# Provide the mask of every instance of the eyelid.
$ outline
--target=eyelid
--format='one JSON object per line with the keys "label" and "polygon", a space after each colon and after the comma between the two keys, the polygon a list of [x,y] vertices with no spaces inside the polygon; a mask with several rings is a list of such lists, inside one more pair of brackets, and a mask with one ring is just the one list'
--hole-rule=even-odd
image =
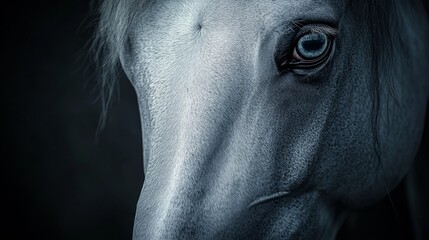
{"label": "eyelid", "polygon": [[322,33],[328,35],[328,37],[335,38],[338,34],[338,29],[325,24],[321,24],[320,23],[316,24],[308,24],[301,26],[303,25],[296,25],[297,27],[298,28],[294,31],[297,32],[295,36],[294,41],[295,42],[304,35],[310,33]]}
{"label": "eyelid", "polygon": [[[293,39],[289,42],[288,47],[275,57],[278,68],[286,70],[291,68],[287,66],[295,66],[294,68],[301,69],[310,69],[319,65],[324,62],[329,58],[332,47],[334,43],[334,39],[338,34],[338,29],[329,25],[322,23],[311,23],[303,25],[302,26],[302,22],[298,23],[294,22],[296,28],[292,29],[295,33]],[[327,49],[328,52],[325,51],[322,56],[316,59],[308,60],[302,59],[298,59],[298,61],[294,61],[293,54],[296,48],[298,42],[301,37],[310,33],[315,33],[326,34],[328,38],[329,42]]]}
{"label": "eyelid", "polygon": [[290,31],[284,31],[284,37],[280,44],[277,47],[276,56],[280,56],[285,57],[292,53],[299,39],[304,35],[311,32],[320,33],[324,33],[328,35],[328,37],[333,38],[337,37],[338,33],[338,29],[331,24],[327,23],[315,23],[307,21],[300,20],[293,22],[294,27],[289,28]]}
{"label": "eyelid", "polygon": [[[338,32],[337,23],[333,21],[313,20],[297,20],[290,23],[294,26],[289,26],[288,31],[283,31],[283,37],[281,42],[277,45],[277,49],[275,55],[275,60],[277,64],[278,68],[282,68],[287,65],[291,63],[293,51],[294,51],[300,38],[304,35],[310,33],[319,33],[326,34],[332,42],[338,36]],[[331,46],[328,47],[331,49]],[[298,64],[298,62],[295,63]]]}

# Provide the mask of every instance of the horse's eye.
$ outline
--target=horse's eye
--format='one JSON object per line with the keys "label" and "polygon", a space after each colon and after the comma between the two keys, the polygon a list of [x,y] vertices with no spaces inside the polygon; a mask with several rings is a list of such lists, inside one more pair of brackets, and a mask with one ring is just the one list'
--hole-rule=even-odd
{"label": "horse's eye", "polygon": [[328,45],[328,38],[326,34],[320,33],[309,33],[304,35],[298,40],[297,45],[294,50],[293,57],[297,59],[301,60],[308,59],[306,60],[316,59],[323,55],[327,49]]}
{"label": "horse's eye", "polygon": [[323,64],[329,59],[331,51],[332,51],[334,38],[337,30],[325,25],[317,25],[315,26],[304,26],[290,49],[277,56],[276,61],[278,69],[282,72],[298,69],[304,70],[307,69],[313,69]]}

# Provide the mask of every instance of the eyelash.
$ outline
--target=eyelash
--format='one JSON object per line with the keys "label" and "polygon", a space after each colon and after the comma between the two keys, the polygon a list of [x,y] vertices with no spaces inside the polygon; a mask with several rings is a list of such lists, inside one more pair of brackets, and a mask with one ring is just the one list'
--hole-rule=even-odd
{"label": "eyelash", "polygon": [[[297,33],[288,49],[282,52],[276,56],[276,63],[279,70],[282,73],[296,69],[305,70],[316,68],[329,60],[332,50],[334,46],[334,41],[337,35],[337,29],[333,27],[329,26],[325,24],[309,24],[305,25],[301,24],[296,24],[296,29],[293,31]],[[323,51],[321,56],[313,59],[306,59],[304,58],[298,59],[293,56],[296,55],[297,51],[298,44],[300,39],[304,36],[313,33],[320,34],[324,34],[328,42],[325,50]]]}

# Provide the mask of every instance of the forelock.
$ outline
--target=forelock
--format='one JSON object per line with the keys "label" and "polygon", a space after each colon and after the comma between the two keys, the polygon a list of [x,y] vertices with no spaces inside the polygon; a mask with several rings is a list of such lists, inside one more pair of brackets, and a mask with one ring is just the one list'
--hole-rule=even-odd
{"label": "forelock", "polygon": [[121,72],[120,57],[123,53],[126,45],[131,27],[136,20],[155,0],[105,0],[98,3],[97,11],[98,22],[91,48],[98,73],[98,87],[100,90],[99,99],[102,105],[102,111],[99,124],[99,129],[104,128],[107,113],[118,76]]}

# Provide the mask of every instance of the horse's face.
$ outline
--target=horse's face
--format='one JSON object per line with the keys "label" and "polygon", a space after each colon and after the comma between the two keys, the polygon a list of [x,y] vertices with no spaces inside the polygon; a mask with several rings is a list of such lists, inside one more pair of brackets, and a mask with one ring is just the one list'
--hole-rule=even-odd
{"label": "horse's face", "polygon": [[[399,108],[388,99],[386,91],[381,90],[378,127],[381,152],[381,163],[376,157],[374,146],[373,111],[371,59],[373,50],[370,46],[367,27],[357,19],[342,1],[293,0],[289,1],[193,1],[158,1],[149,8],[134,27],[126,53],[122,57],[122,63],[137,92],[143,125],[145,181],[136,215],[135,237],[145,239],[256,237],[266,239],[317,237],[326,229],[333,232],[335,220],[333,206],[335,201],[352,206],[362,206],[380,198],[403,177],[415,153],[423,124],[424,96],[419,73],[411,76],[408,70],[395,77]],[[419,50],[419,41],[412,48]]]}

